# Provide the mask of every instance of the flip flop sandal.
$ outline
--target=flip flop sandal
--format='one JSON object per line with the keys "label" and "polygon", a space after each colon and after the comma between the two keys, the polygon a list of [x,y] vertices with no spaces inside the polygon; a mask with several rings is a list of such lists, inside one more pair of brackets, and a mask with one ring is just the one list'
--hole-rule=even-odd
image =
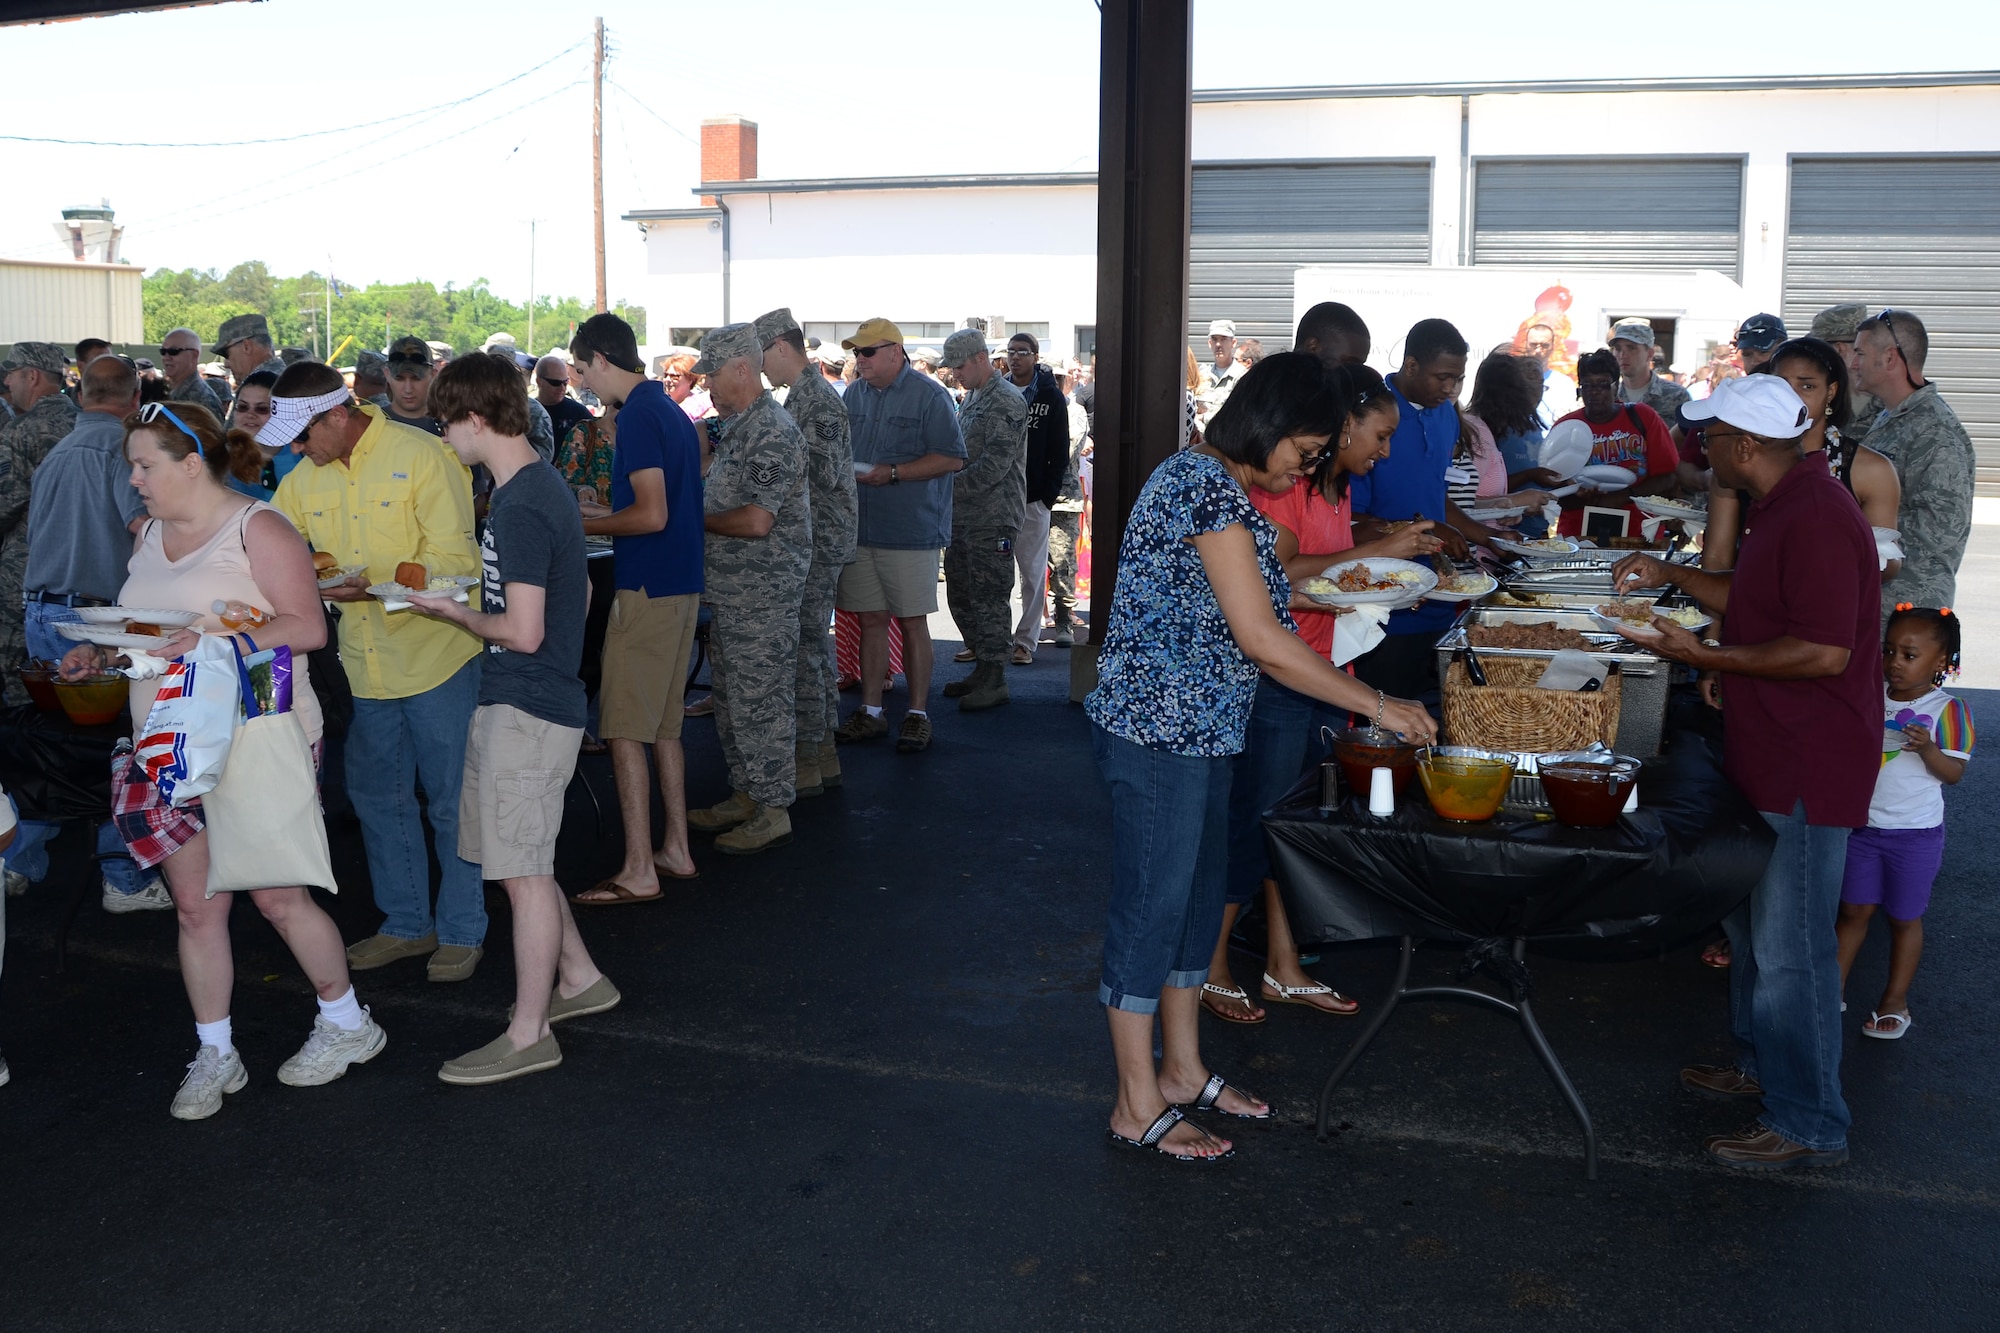
{"label": "flip flop sandal", "polygon": [[1209,1111],[1241,1120],[1264,1121],[1272,1119],[1273,1114],[1269,1108],[1261,1115],[1226,1110],[1218,1105],[1219,1099],[1223,1092],[1230,1089],[1223,1076],[1212,1074],[1203,1091],[1191,1106],[1192,1110]]}
{"label": "flip flop sandal", "polygon": [[[1871,1012],[1869,1023],[1862,1028],[1862,1036],[1884,1040],[1900,1040],[1914,1024],[1908,1012],[1884,1014]],[[1886,1029],[1874,1025],[1886,1024],[1894,1025]]]}
{"label": "flip flop sandal", "polygon": [[1251,1007],[1247,992],[1205,982],[1201,986],[1203,1009],[1224,1021],[1244,1025],[1260,1024],[1267,1020],[1267,1014],[1236,1014],[1210,1003],[1206,997],[1211,994],[1243,1003],[1247,1009]]}
{"label": "flip flop sandal", "polygon": [[[1199,1156],[1174,1153],[1160,1146],[1160,1142],[1185,1116],[1179,1107],[1169,1106],[1149,1127],[1139,1140],[1126,1137],[1107,1127],[1107,1140],[1114,1145],[1144,1152],[1151,1152],[1176,1160],[1188,1162],[1208,1162],[1221,1161],[1234,1155],[1234,1148],[1211,1156]],[[1215,1136],[1189,1123],[1205,1139],[1214,1140]]]}
{"label": "flip flop sandal", "polygon": [[569,902],[575,906],[592,908],[655,902],[667,896],[662,892],[651,895],[638,895],[628,888],[610,879],[604,879],[594,886],[589,893],[607,892],[615,896],[608,898],[587,898],[580,895],[569,895]]}
{"label": "flip flop sandal", "polygon": [[[1266,972],[1263,976],[1264,987],[1280,993],[1274,996],[1267,994],[1262,997],[1267,1003],[1285,1003],[1302,1005],[1333,1016],[1347,1017],[1357,1014],[1360,1006],[1332,988],[1324,985],[1313,985],[1301,987],[1284,986]],[[1350,1009],[1329,1009],[1298,996],[1327,995],[1355,1006]]]}
{"label": "flip flop sandal", "polygon": [[1727,940],[1714,942],[1706,948],[1701,955],[1701,962],[1706,966],[1724,970],[1732,965],[1731,946]]}

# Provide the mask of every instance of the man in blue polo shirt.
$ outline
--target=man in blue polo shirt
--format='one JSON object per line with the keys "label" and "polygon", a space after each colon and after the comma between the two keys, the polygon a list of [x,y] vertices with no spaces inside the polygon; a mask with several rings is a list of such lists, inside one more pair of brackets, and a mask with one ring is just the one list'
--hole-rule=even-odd
{"label": "man in blue polo shirt", "polygon": [[[1446,553],[1457,560],[1467,556],[1467,541],[1490,542],[1495,533],[1467,516],[1448,500],[1445,474],[1457,449],[1460,427],[1455,401],[1464,384],[1468,343],[1454,326],[1443,319],[1426,319],[1413,326],[1406,338],[1402,369],[1386,377],[1401,413],[1389,452],[1369,473],[1352,478],[1350,493],[1357,545],[1378,538],[1388,524],[1419,518],[1433,520]],[[1382,644],[1353,662],[1354,673],[1365,683],[1388,694],[1435,704],[1440,696],[1434,649],[1459,608],[1449,603],[1425,602],[1391,615]]]}

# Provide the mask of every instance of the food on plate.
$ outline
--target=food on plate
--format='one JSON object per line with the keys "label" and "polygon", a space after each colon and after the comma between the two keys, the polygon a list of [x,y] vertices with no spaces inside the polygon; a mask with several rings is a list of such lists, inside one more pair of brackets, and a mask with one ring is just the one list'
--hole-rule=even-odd
{"label": "food on plate", "polygon": [[1548,594],[1538,594],[1515,591],[1503,591],[1495,598],[1494,605],[1504,607],[1559,608],[1562,604],[1558,598]]}
{"label": "food on plate", "polygon": [[325,551],[315,551],[312,556],[314,568],[318,577],[325,577],[335,572],[339,567],[339,560],[333,553]]}
{"label": "food on plate", "polygon": [[1467,594],[1478,593],[1491,589],[1495,584],[1495,580],[1489,575],[1475,571],[1454,574],[1440,579],[1436,591],[1454,594]]}
{"label": "food on plate", "polygon": [[1333,580],[1319,575],[1302,580],[1298,585],[1298,591],[1309,596],[1323,596],[1335,594],[1340,590]]}
{"label": "food on plate", "polygon": [[1649,624],[1656,613],[1656,604],[1650,601],[1630,599],[1617,599],[1600,605],[1596,608],[1599,614],[1609,619],[1626,621],[1644,625]]}
{"label": "food on plate", "polygon": [[1393,570],[1378,578],[1365,562],[1357,561],[1341,569],[1333,581],[1337,590],[1343,593],[1360,593],[1398,590],[1414,586],[1422,582],[1422,576],[1413,570]]}
{"label": "food on plate", "polygon": [[428,568],[420,563],[408,561],[398,563],[394,572],[394,582],[408,589],[420,589],[428,587],[430,578]]}
{"label": "food on plate", "polygon": [[439,592],[450,591],[454,592],[468,585],[469,581],[463,578],[448,576],[436,576],[429,579],[425,586],[428,591]]}
{"label": "food on plate", "polygon": [[1579,631],[1557,626],[1553,621],[1469,626],[1468,641],[1476,648],[1521,649],[1540,651],[1555,651],[1565,649],[1589,649],[1590,641]]}
{"label": "food on plate", "polygon": [[1577,543],[1561,538],[1544,538],[1516,542],[1510,541],[1506,545],[1534,550],[1565,554],[1578,550]]}
{"label": "food on plate", "polygon": [[131,634],[152,637],[160,637],[166,632],[161,626],[149,622],[133,621],[127,624],[125,632]]}

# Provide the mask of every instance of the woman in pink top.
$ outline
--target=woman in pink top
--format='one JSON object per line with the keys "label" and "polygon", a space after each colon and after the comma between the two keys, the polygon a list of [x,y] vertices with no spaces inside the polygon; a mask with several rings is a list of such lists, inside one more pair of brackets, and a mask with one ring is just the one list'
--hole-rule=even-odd
{"label": "woman in pink top", "polygon": [[[139,534],[118,603],[126,607],[201,612],[198,626],[176,632],[152,655],[172,660],[193,649],[202,633],[226,633],[212,606],[239,600],[266,611],[269,621],[233,635],[244,654],[287,645],[294,654],[294,709],[317,753],[321,716],[306,673],[306,654],[326,641],[311,554],[296,529],[278,511],[227,488],[230,449],[250,440],[242,431],[227,440],[215,419],[198,405],[152,404],[126,420],[125,450],[133,483],[153,516]],[[169,807],[141,767],[125,759],[114,771],[114,818],[140,866],[161,865],[178,913],[180,970],[196,1021],[199,1050],[170,1107],[176,1119],[205,1119],[249,1079],[233,1043],[230,1016],[234,972],[228,921],[233,894],[206,895],[210,852],[199,800]],[[327,1083],[383,1050],[387,1038],[355,997],[338,928],[303,887],[253,889],[249,896],[286,942],[318,992],[320,1010],[306,1044],[278,1070],[279,1081],[296,1087]],[[64,657],[64,677],[85,677],[113,664],[113,651],[84,643]],[[132,717],[143,724],[159,682],[133,682]],[[273,841],[288,836],[287,829],[271,829]]]}
{"label": "woman in pink top", "polygon": [[[1222,925],[1200,1001],[1215,1016],[1235,1023],[1262,1023],[1266,1015],[1232,979],[1228,963],[1228,937],[1241,910],[1261,889],[1267,925],[1266,961],[1261,994],[1265,1002],[1302,1004],[1330,1014],[1353,1014],[1359,1005],[1304,973],[1265,850],[1260,818],[1305,772],[1328,756],[1321,728],[1346,729],[1349,715],[1294,692],[1265,676],[1259,679],[1243,751],[1236,757],[1231,786],[1228,879]],[[1278,496],[1251,489],[1251,501],[1277,528],[1277,553],[1293,583],[1323,573],[1335,556],[1419,559],[1442,548],[1428,519],[1409,524],[1381,541],[1354,546],[1347,489],[1350,477],[1365,474],[1388,453],[1400,411],[1379,374],[1363,365],[1331,372],[1342,380],[1351,411],[1339,436],[1322,455],[1308,482]],[[1335,613],[1294,593],[1291,608],[1301,638],[1323,656],[1331,658]]]}

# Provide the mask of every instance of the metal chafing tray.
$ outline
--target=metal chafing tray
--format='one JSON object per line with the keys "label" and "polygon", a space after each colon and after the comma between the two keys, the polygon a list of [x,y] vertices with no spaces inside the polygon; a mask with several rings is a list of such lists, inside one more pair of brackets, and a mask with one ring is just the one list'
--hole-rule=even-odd
{"label": "metal chafing tray", "polygon": [[[1437,670],[1442,681],[1453,657],[1467,646],[1469,626],[1548,623],[1582,633],[1589,645],[1585,651],[1620,673],[1624,683],[1618,730],[1612,748],[1620,753],[1643,757],[1658,754],[1666,713],[1672,665],[1649,649],[1599,627],[1589,614],[1588,605],[1574,609],[1501,607],[1479,604],[1468,607],[1437,645]],[[1554,650],[1514,648],[1474,648],[1479,657],[1549,661]]]}

